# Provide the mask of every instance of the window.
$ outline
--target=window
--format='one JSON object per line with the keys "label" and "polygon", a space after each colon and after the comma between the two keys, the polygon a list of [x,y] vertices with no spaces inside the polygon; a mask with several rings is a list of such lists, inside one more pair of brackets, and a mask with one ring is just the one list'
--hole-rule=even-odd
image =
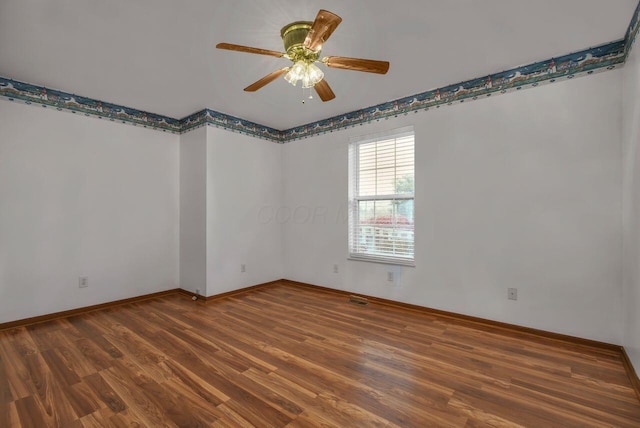
{"label": "window", "polygon": [[349,170],[350,186],[349,246],[351,259],[409,265],[414,265],[414,134],[412,126],[388,133],[352,140],[350,144],[350,166]]}

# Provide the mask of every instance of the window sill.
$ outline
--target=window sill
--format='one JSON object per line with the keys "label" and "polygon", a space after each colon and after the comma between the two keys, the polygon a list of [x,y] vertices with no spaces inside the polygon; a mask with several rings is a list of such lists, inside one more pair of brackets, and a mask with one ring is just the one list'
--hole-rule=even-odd
{"label": "window sill", "polygon": [[390,259],[386,258],[378,257],[372,257],[351,255],[347,259],[352,261],[367,262],[383,264],[390,265],[396,265],[410,267],[415,267],[415,260]]}

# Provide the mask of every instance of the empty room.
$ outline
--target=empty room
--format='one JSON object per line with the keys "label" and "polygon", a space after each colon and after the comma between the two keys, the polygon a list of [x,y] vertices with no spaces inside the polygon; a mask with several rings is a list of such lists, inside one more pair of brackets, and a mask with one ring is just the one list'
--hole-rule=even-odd
{"label": "empty room", "polygon": [[0,427],[639,427],[640,423],[640,95],[640,0],[457,0],[345,1],[0,0]]}

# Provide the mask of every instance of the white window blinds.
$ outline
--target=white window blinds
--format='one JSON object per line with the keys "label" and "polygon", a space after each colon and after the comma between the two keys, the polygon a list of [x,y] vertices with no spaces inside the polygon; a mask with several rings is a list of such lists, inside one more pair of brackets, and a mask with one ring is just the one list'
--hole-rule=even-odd
{"label": "white window blinds", "polygon": [[414,261],[414,145],[414,133],[412,127],[394,131],[389,134],[381,134],[350,141],[350,207],[349,232],[350,258],[400,264],[413,265]]}

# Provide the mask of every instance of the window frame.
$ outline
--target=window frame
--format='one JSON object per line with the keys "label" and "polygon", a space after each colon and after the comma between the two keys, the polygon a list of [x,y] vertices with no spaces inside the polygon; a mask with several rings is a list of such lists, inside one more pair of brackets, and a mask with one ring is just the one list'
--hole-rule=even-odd
{"label": "window frame", "polygon": [[[348,260],[361,261],[415,267],[415,132],[413,126],[408,126],[381,133],[351,138],[349,144],[349,209],[348,232]],[[359,156],[359,146],[377,142],[409,136],[413,136],[413,167],[414,187],[412,193],[398,193],[379,195],[359,196],[360,173]],[[396,255],[385,255],[354,251],[361,235],[358,231],[361,226],[359,212],[359,206],[361,202],[375,202],[378,201],[413,201],[413,207],[414,213],[413,218],[412,243],[413,250],[412,257],[404,257]],[[396,163],[393,168],[398,168]]]}

